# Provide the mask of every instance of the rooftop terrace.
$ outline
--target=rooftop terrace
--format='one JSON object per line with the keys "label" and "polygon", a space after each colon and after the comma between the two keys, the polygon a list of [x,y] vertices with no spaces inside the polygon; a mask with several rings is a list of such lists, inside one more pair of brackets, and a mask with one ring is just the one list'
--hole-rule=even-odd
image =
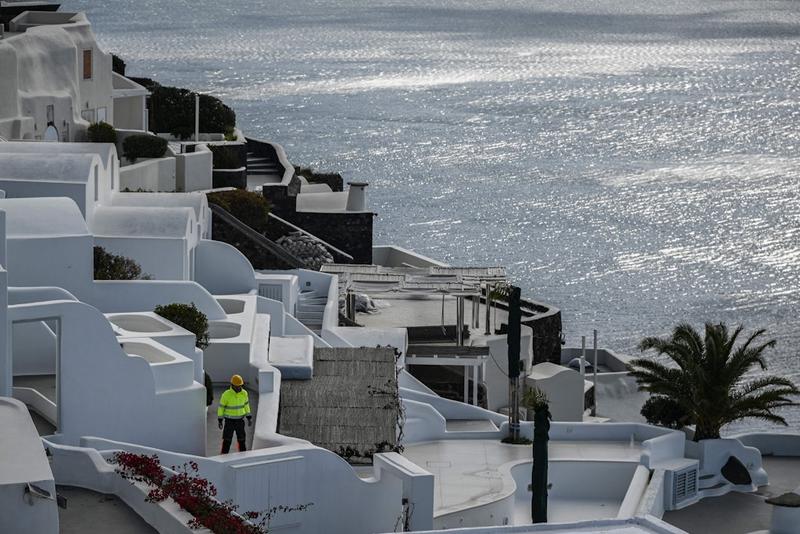
{"label": "rooftop terrace", "polygon": [[[529,462],[533,453],[530,445],[508,445],[496,440],[449,440],[416,444],[406,446],[403,455],[416,464],[434,474],[434,516],[440,516],[496,501],[514,493],[516,485],[509,469],[514,464]],[[588,441],[551,441],[549,447],[549,460],[586,460],[628,462],[637,463],[641,457],[642,448],[640,443]]]}
{"label": "rooftop terrace", "polygon": [[706,498],[696,504],[682,510],[667,512],[663,518],[665,522],[691,533],[723,534],[752,532],[769,529],[773,507],[763,501],[768,498],[792,491],[796,491],[800,486],[800,457],[783,457],[763,456],[763,465],[769,476],[769,485],[762,487],[755,493],[729,493],[723,496]]}

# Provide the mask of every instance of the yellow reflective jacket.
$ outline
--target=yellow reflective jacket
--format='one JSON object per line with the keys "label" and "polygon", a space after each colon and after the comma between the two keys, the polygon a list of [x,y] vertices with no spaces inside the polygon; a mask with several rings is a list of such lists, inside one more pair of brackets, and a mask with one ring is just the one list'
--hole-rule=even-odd
{"label": "yellow reflective jacket", "polygon": [[239,419],[251,414],[250,410],[248,394],[244,388],[238,393],[231,388],[222,393],[217,413],[218,418]]}

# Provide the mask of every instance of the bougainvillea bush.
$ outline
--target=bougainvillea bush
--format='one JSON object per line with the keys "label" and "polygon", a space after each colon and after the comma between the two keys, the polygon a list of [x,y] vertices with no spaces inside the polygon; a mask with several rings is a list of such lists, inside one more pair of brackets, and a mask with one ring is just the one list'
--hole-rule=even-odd
{"label": "bougainvillea bush", "polygon": [[217,501],[217,488],[206,479],[198,476],[198,465],[195,461],[170,469],[176,474],[169,474],[160,463],[157,455],[145,455],[123,452],[117,452],[112,459],[117,464],[116,471],[123,479],[144,483],[151,487],[146,498],[147,502],[158,503],[170,498],[194,517],[186,525],[193,529],[207,528],[216,534],[265,534],[269,532],[269,522],[276,514],[304,510],[312,505],[308,504],[293,507],[285,506],[277,506],[261,512],[248,512],[240,513],[237,506],[228,501]]}

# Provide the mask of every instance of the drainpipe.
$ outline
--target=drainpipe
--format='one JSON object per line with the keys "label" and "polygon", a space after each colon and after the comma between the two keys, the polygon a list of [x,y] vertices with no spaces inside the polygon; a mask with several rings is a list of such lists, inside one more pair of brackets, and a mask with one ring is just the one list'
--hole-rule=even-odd
{"label": "drainpipe", "polygon": [[365,182],[348,182],[349,188],[346,209],[348,211],[366,211],[366,188],[369,184]]}

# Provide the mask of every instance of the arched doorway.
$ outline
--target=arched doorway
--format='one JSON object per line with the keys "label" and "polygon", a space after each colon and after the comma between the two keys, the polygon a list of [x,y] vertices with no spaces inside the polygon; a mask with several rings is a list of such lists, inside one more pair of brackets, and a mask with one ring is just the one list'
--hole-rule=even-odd
{"label": "arched doorway", "polygon": [[44,133],[43,141],[47,142],[59,142],[59,132],[51,122],[47,127]]}

